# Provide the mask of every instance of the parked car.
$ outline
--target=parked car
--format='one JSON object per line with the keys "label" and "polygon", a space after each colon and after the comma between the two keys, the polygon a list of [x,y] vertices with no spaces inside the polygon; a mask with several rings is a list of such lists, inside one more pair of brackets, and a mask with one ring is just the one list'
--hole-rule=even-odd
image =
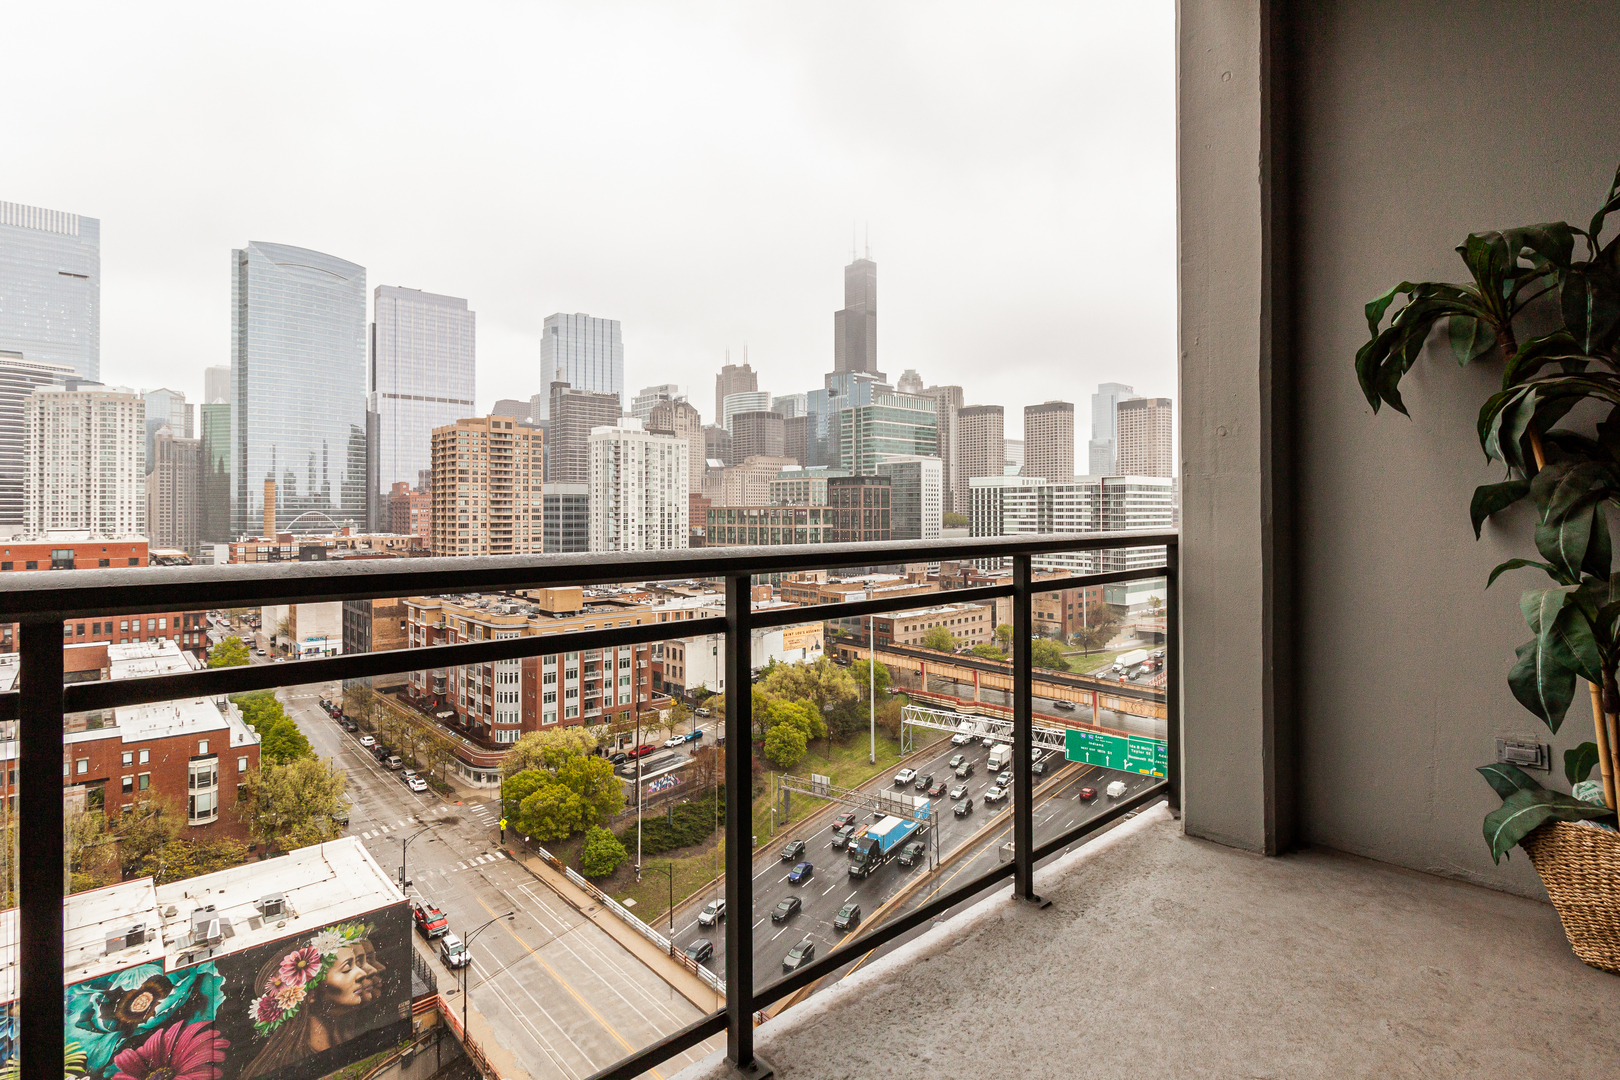
{"label": "parked car", "polygon": [[916,770],[909,768],[904,768],[897,773],[894,777],[894,784],[898,787],[902,787],[911,783],[916,778]]}
{"label": "parked car", "polygon": [[466,965],[470,959],[470,954],[462,941],[457,935],[448,933],[440,939],[439,952],[440,958],[448,967],[455,969]]}
{"label": "parked car", "polygon": [[1097,794],[1096,789],[1089,787],[1083,787],[1078,794],[1080,800],[1089,802],[1095,798]]}
{"label": "parked car", "polygon": [[425,938],[429,940],[441,937],[448,933],[448,920],[442,910],[430,903],[420,902],[413,905],[413,920],[418,931]]}
{"label": "parked car", "polygon": [[628,757],[633,759],[643,757],[656,751],[658,747],[651,743],[644,743],[628,751]]}
{"label": "parked car", "polygon": [[787,879],[790,884],[801,884],[809,880],[813,875],[814,870],[812,862],[799,862],[788,874]]}
{"label": "parked car", "polygon": [[970,797],[962,800],[954,805],[953,811],[956,817],[965,817],[972,813],[974,806],[974,800]]}
{"label": "parked car", "polygon": [[700,926],[713,926],[726,916],[726,902],[723,898],[710,901],[697,917]]}
{"label": "parked car", "polygon": [[785,973],[790,973],[812,960],[815,954],[813,939],[807,935],[789,951],[783,963],[783,969]]}
{"label": "parked car", "polygon": [[844,811],[834,817],[831,830],[835,832],[853,823],[856,817],[855,811]]}
{"label": "parked car", "polygon": [[948,763],[948,768],[954,770],[961,766],[967,759],[965,754],[959,753],[952,756]]}
{"label": "parked car", "polygon": [[418,775],[415,769],[405,768],[402,772],[402,779],[407,781],[412,778]]}
{"label": "parked car", "polygon": [[376,741],[373,736],[366,734],[367,735],[362,735],[359,741],[361,746],[369,749],[374,746]]}
{"label": "parked car", "polygon": [[806,849],[806,842],[802,840],[792,840],[785,845],[780,854],[781,862],[792,862],[799,859]]}
{"label": "parked car", "polygon": [[332,820],[337,824],[344,827],[348,826],[350,822],[350,813],[352,808],[352,804],[348,798],[344,796],[337,809],[332,815]]}
{"label": "parked car", "polygon": [[623,764],[629,760],[629,755],[623,751],[618,751],[608,755],[607,760],[614,766],[618,766]]}
{"label": "parked car", "polygon": [[916,791],[925,791],[933,784],[934,780],[932,774],[926,775],[918,775],[914,785]]}
{"label": "parked car", "polygon": [[691,730],[682,737],[682,742],[692,742],[701,741],[705,733],[703,728],[699,727]]}
{"label": "parked car", "polygon": [[802,908],[802,902],[799,896],[791,896],[777,903],[771,914],[771,922],[781,922],[797,913]]}
{"label": "parked car", "polygon": [[1054,707],[1058,709],[1069,711],[1075,710],[1076,706],[1074,702],[1066,699],[1059,699],[1054,701]]}
{"label": "parked car", "polygon": [[1111,799],[1120,798],[1126,793],[1126,785],[1121,781],[1116,780],[1109,784],[1106,789],[1107,796]]}
{"label": "parked car", "polygon": [[953,802],[960,800],[966,796],[968,789],[966,783],[959,783],[950,790],[948,797]]}
{"label": "parked car", "polygon": [[930,797],[936,798],[942,796],[946,790],[946,782],[942,780],[934,783],[926,792]]}
{"label": "parked car", "polygon": [[666,748],[671,748],[683,745],[686,741],[685,737],[680,735],[675,735],[665,741],[662,745]]}
{"label": "parked car", "polygon": [[835,833],[830,846],[835,850],[844,850],[855,833],[855,826],[851,825],[847,825]]}
{"label": "parked car", "polygon": [[407,787],[411,792],[420,794],[428,791],[428,784],[420,776],[413,776],[406,781]]}
{"label": "parked car", "polygon": [[397,754],[391,754],[386,759],[385,763],[387,768],[392,771],[398,771],[403,770],[404,766],[403,759]]}
{"label": "parked car", "polygon": [[854,903],[847,903],[840,908],[833,921],[834,929],[843,930],[851,930],[859,926],[861,915],[860,905]]}
{"label": "parked car", "polygon": [[925,845],[920,842],[913,841],[905,845],[901,850],[898,860],[901,865],[910,867],[921,861],[926,851]]}
{"label": "parked car", "polygon": [[688,945],[684,951],[687,958],[695,963],[701,964],[710,960],[714,952],[712,940],[700,938],[695,940]]}
{"label": "parked car", "polygon": [[694,712],[695,717],[708,718],[712,715],[709,709],[699,707]]}
{"label": "parked car", "polygon": [[345,718],[343,721],[343,726],[345,730],[352,733],[358,731],[358,724],[351,719]]}

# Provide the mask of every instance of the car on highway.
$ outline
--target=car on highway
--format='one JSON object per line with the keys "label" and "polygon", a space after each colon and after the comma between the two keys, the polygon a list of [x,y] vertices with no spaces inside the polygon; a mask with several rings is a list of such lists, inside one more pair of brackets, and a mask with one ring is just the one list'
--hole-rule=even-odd
{"label": "car on highway", "polygon": [[1090,787],[1084,787],[1078,792],[1078,796],[1081,801],[1090,801],[1096,798],[1097,793],[1095,789]]}
{"label": "car on highway", "polygon": [[856,827],[852,824],[844,827],[835,833],[831,842],[831,847],[835,850],[844,850],[856,832]]}
{"label": "car on highway", "polygon": [[894,777],[894,786],[901,787],[911,784],[916,777],[916,770],[909,768],[904,768],[897,773]]}
{"label": "car on highway", "polygon": [[785,845],[780,854],[780,860],[784,862],[792,862],[798,859],[804,852],[806,848],[806,842],[802,840],[792,840]]}
{"label": "car on highway", "polygon": [[963,799],[955,804],[953,811],[956,817],[964,817],[972,813],[974,806],[974,800],[970,797]]}
{"label": "car on highway", "polygon": [[712,941],[704,938],[693,940],[684,950],[686,958],[694,963],[701,964],[707,962],[713,957],[714,949]]}
{"label": "car on highway", "polygon": [[981,741],[983,746],[989,748],[993,748],[996,744],[997,741],[994,736],[990,734],[987,734],[982,737]]}
{"label": "car on highway", "polygon": [[832,823],[832,831],[836,832],[841,829],[853,823],[857,815],[854,811],[844,811],[835,816]]}
{"label": "car on highway", "polygon": [[983,800],[987,804],[1000,801],[1006,798],[1009,794],[1005,786],[997,785],[991,785],[986,791],[983,796]]}
{"label": "car on highway", "polygon": [[950,790],[948,797],[953,802],[962,799],[967,794],[968,788],[965,783],[959,783]]}
{"label": "car on highway", "polygon": [[1121,781],[1116,780],[1109,784],[1106,789],[1107,796],[1111,799],[1122,797],[1126,792],[1126,785]]}
{"label": "car on highway", "polygon": [[898,859],[901,865],[910,867],[922,860],[926,850],[925,845],[920,842],[914,841],[902,847]]}
{"label": "car on highway", "polygon": [[359,741],[361,746],[369,749],[374,746],[376,741],[373,736],[366,734],[367,735],[362,735]]}
{"label": "car on highway", "polygon": [[965,754],[959,753],[952,756],[948,762],[948,768],[954,770],[959,767],[968,760]]}
{"label": "car on highway", "polygon": [[465,966],[470,961],[470,954],[462,940],[456,934],[448,933],[440,939],[439,954],[442,961],[448,967],[455,969]]}
{"label": "car on highway", "polygon": [[970,759],[962,763],[955,771],[955,776],[960,779],[965,779],[974,775],[974,763]]}
{"label": "car on highway", "polygon": [[1076,706],[1074,702],[1066,699],[1058,699],[1053,702],[1055,708],[1070,711],[1074,710]]}
{"label": "car on highway", "polygon": [[835,929],[848,931],[855,928],[859,925],[861,917],[861,907],[855,903],[847,903],[840,908],[833,921]]}
{"label": "car on highway", "polygon": [[945,781],[941,780],[934,783],[926,792],[930,797],[936,798],[941,796],[945,793],[947,785]]}
{"label": "car on highway", "polygon": [[933,784],[934,779],[931,773],[926,775],[918,775],[914,785],[916,791],[925,791]]}
{"label": "car on highway", "polygon": [[788,874],[787,879],[790,884],[801,884],[809,880],[813,875],[814,871],[813,864],[807,861],[798,863]]}
{"label": "car on highway", "polygon": [[798,913],[802,906],[802,900],[797,896],[791,896],[778,903],[772,911],[771,916],[771,922],[781,922]]}
{"label": "car on highway", "polygon": [[969,744],[973,741],[974,736],[969,733],[963,732],[959,732],[951,737],[951,742],[953,746],[961,746]]}
{"label": "car on highway", "polygon": [[681,735],[674,735],[663,743],[664,748],[673,748],[683,745],[686,741],[685,737]]}
{"label": "car on highway", "polygon": [[1043,775],[1047,768],[1048,758],[1044,756],[1033,763],[1031,768],[1033,776],[1039,776]]}
{"label": "car on highway", "polygon": [[702,926],[713,926],[726,916],[726,902],[723,898],[710,901],[700,913],[698,917],[698,923]]}
{"label": "car on highway", "polygon": [[406,779],[406,785],[411,792],[420,794],[428,791],[428,784],[419,776],[414,776]]}
{"label": "car on highway", "polygon": [[814,959],[815,952],[814,943],[811,937],[807,935],[789,951],[783,962],[783,969],[785,973],[790,973]]}
{"label": "car on highway", "polygon": [[1013,781],[1013,773],[1009,770],[999,774],[994,782],[996,786],[1003,787],[1008,787],[1012,785]]}

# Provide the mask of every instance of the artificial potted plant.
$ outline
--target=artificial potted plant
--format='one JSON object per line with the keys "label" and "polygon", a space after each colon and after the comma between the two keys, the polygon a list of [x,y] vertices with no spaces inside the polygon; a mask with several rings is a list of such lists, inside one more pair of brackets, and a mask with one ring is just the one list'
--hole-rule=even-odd
{"label": "artificial potted plant", "polygon": [[[1619,170],[1607,197],[1585,230],[1560,222],[1470,235],[1457,249],[1472,276],[1468,283],[1402,282],[1365,306],[1370,338],[1355,357],[1358,382],[1375,412],[1385,403],[1406,414],[1398,386],[1440,323],[1460,364],[1491,360],[1502,364],[1502,387],[1481,406],[1477,435],[1487,458],[1504,464],[1505,479],[1476,489],[1470,510],[1477,538],[1484,519],[1528,497],[1534,506],[1536,559],[1512,559],[1494,569],[1486,586],[1507,571],[1536,567],[1552,584],[1523,592],[1519,605],[1533,636],[1518,652],[1507,682],[1516,699],[1557,733],[1583,679],[1588,682],[1595,738],[1564,754],[1571,794],[1550,790],[1513,765],[1491,764],[1478,769],[1504,801],[1484,821],[1485,838],[1496,861],[1518,844],[1524,847],[1550,895],[1577,956],[1590,965],[1620,974],[1620,834],[1615,831],[1620,744],[1615,722],[1620,710],[1620,573],[1615,573],[1607,506],[1620,500],[1620,236],[1603,243],[1605,218],[1620,211]],[[1590,426],[1557,426],[1582,402],[1607,414]]]}

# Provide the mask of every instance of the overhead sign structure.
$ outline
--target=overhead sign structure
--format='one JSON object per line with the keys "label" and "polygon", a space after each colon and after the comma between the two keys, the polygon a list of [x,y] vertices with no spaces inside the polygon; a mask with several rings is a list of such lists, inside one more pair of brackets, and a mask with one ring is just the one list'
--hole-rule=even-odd
{"label": "overhead sign structure", "polygon": [[1140,736],[1122,736],[1070,728],[1065,732],[1065,752],[1067,760],[1094,765],[1116,770],[1164,777],[1167,772],[1167,742],[1163,740]]}

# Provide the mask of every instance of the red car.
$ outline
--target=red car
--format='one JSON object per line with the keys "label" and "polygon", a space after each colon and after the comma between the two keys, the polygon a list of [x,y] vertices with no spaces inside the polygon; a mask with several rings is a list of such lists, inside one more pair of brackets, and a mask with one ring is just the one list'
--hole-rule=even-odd
{"label": "red car", "polygon": [[855,811],[847,811],[839,814],[833,819],[832,827],[832,831],[836,832],[842,828],[853,823],[856,817]]}
{"label": "red car", "polygon": [[628,752],[628,758],[633,759],[642,757],[652,753],[658,748],[655,744],[649,743],[638,745]]}
{"label": "red car", "polygon": [[1090,801],[1096,798],[1097,793],[1095,789],[1090,787],[1085,787],[1080,790],[1079,797],[1081,801]]}

